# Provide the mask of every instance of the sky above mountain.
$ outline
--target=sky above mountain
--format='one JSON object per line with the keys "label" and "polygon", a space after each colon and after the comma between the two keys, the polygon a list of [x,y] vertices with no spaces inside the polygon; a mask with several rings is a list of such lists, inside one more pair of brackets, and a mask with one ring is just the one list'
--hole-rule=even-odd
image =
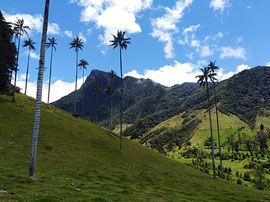
{"label": "sky above mountain", "polygon": [[[74,36],[79,36],[85,44],[83,50],[79,52],[79,59],[86,59],[89,64],[86,76],[94,69],[105,71],[114,70],[119,76],[119,49],[114,50],[110,45],[110,41],[117,30],[125,30],[127,37],[131,37],[131,43],[123,53],[123,74],[139,78],[149,78],[166,86],[196,81],[195,76],[199,74],[200,68],[208,64],[210,60],[215,61],[221,69],[218,74],[219,80],[223,80],[245,69],[260,65],[270,65],[270,54],[269,50],[270,38],[270,27],[268,21],[270,17],[270,0],[179,0],[175,1],[153,0],[51,0],[50,7],[48,37],[55,37],[57,41],[57,49],[53,59],[53,66],[51,96],[50,100],[54,101],[69,93],[75,89],[75,51],[69,48],[69,44]],[[22,1],[14,0],[5,0],[0,2],[0,9],[7,21],[14,22],[17,18],[25,20],[25,24],[30,26],[29,35],[36,42],[36,51],[31,53],[29,82],[28,87],[28,95],[35,97],[37,73],[45,1],[27,0]],[[19,70],[18,84],[23,90],[27,61],[27,48],[21,48],[19,62]],[[46,69],[44,79],[43,98],[45,102],[47,96],[50,52],[49,48],[46,52]],[[79,72],[79,84],[82,84],[82,72]],[[28,39],[26,35],[22,39]]]}

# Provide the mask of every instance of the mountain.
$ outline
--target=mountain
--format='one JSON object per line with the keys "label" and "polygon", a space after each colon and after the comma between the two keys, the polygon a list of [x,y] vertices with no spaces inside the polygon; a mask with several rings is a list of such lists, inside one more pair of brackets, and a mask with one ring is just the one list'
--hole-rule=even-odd
{"label": "mountain", "polygon": [[21,94],[16,94],[16,103],[12,102],[12,97],[0,94],[0,194],[0,201],[211,201],[269,201],[270,193],[235,184],[230,181],[218,179],[214,180],[211,176],[168,158],[131,140],[124,138],[123,150],[119,153],[119,138],[101,127],[86,120],[78,119],[65,112],[45,103],[42,104],[39,138],[37,155],[36,174],[37,179],[34,183],[27,179],[28,174],[32,135],[35,100]]}
{"label": "mountain", "polygon": [[[128,76],[123,79],[124,91],[123,119],[125,123],[132,123],[151,114],[156,113],[160,111],[174,108],[184,101],[185,96],[192,94],[196,90],[197,86],[176,86],[171,88],[167,88],[149,79],[138,79]],[[93,70],[86,80],[85,84],[77,92],[78,97],[77,102],[77,107],[76,111],[80,116],[81,112],[81,104],[83,98],[84,106],[84,118],[91,120],[95,119],[96,104],[95,106],[96,99],[96,95],[91,89],[96,82],[102,89],[98,96],[98,122],[105,126],[109,126],[110,110],[110,97],[104,92],[105,88],[109,85],[110,79],[107,73],[99,70]],[[115,92],[113,96],[113,116],[114,114],[113,122],[115,126],[119,122],[120,102],[120,88],[121,82],[118,76],[113,81],[113,87]],[[73,112],[73,108],[75,92],[73,92],[68,95],[53,103],[52,105],[69,112]]]}
{"label": "mountain", "polygon": [[[132,139],[137,139],[143,144],[150,144],[156,149],[163,152],[164,146],[172,148],[172,145],[182,146],[182,144],[190,140],[198,130],[202,121],[202,117],[207,108],[207,99],[205,89],[201,88],[196,83],[185,83],[181,85],[176,85],[172,87],[165,87],[150,80],[132,78],[127,76],[124,80],[124,107],[123,120],[129,127],[125,130],[124,135],[128,136]],[[226,80],[216,83],[216,87],[218,107],[219,111],[231,125],[235,125],[233,122],[246,124],[246,128],[251,131],[258,127],[258,119],[265,117],[269,117],[270,105],[270,67],[259,66],[245,71],[243,71]],[[86,80],[84,91],[82,88],[77,92],[80,98],[84,97],[84,103],[88,103],[86,109],[86,118],[93,120],[95,109],[95,95],[91,91],[91,87],[95,82],[100,83],[103,89],[108,85],[109,79],[106,72],[94,70]],[[99,112],[99,123],[105,127],[109,125],[109,98],[103,91],[99,96],[100,103]],[[184,122],[180,127],[168,130],[161,129],[152,133],[148,133],[155,127],[173,117],[181,115]],[[117,125],[119,120],[120,86],[120,78],[116,77],[113,83],[116,92],[114,96],[113,124]],[[52,104],[60,108],[72,112],[73,103],[73,93]],[[210,101],[212,107],[214,104],[213,85],[210,85]],[[236,117],[237,119],[233,118],[230,122],[231,117]],[[199,114],[194,113],[196,110]]]}
{"label": "mountain", "polygon": [[[204,130],[209,130],[209,125],[206,126],[207,108],[207,99],[205,89],[199,88],[190,95],[185,97],[184,101],[176,108],[163,111],[148,116],[136,122],[124,132],[124,135],[129,136],[133,139],[139,139],[140,143],[148,145],[162,153],[171,150],[173,146],[177,146],[181,148],[183,144],[191,140],[193,146],[198,144],[202,147],[205,137],[200,134],[209,134]],[[270,116],[270,68],[258,66],[249,70],[245,70],[234,76],[226,80],[216,84],[218,108],[221,118],[221,130],[227,130],[224,134],[224,138],[231,132],[238,129],[239,127],[243,127],[247,130],[242,131],[247,134],[259,127],[261,123],[270,128],[269,118]],[[214,104],[213,89],[212,84],[210,87],[210,99],[212,108]],[[170,122],[174,123],[176,118],[178,125],[176,124],[172,127],[165,127],[162,125],[169,125]],[[214,127],[215,129],[215,114],[212,115]],[[166,119],[169,115],[171,119]]]}
{"label": "mountain", "polygon": [[[106,72],[101,71],[97,70],[93,70],[86,80],[84,85],[77,91],[77,95],[78,95],[76,112],[80,117],[82,108],[81,107],[82,99],[84,102],[84,118],[91,120],[95,120],[96,102],[96,97],[95,92],[92,91],[92,87],[96,82],[101,88],[101,92],[98,93],[98,118],[97,122],[100,122],[109,119],[110,115],[110,98],[104,91],[110,83],[110,78]],[[139,102],[152,96],[158,97],[165,93],[164,87],[148,79],[137,79],[130,77],[126,77],[123,79],[124,91],[124,101],[123,110],[125,111],[135,104]],[[113,101],[113,114],[119,114],[120,110],[120,89],[121,81],[118,76],[113,79],[113,83],[112,85],[114,90]],[[73,92],[68,95],[51,104],[68,112],[73,112],[73,108],[75,92]]]}

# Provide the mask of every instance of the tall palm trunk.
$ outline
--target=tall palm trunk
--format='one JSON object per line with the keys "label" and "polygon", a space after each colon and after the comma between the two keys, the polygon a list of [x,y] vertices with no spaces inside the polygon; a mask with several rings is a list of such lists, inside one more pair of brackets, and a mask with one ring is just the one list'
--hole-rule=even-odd
{"label": "tall palm trunk", "polygon": [[28,61],[27,64],[26,80],[25,85],[25,93],[23,94],[26,94],[27,90],[27,84],[28,78],[29,66],[29,62],[31,49],[29,45]]}
{"label": "tall palm trunk", "polygon": [[[82,119],[83,117],[84,103],[83,94],[82,92]],[[83,69],[83,90],[84,90],[84,67]],[[84,92],[84,91],[83,91],[83,92]]]}
{"label": "tall palm trunk", "polygon": [[112,131],[112,94],[110,94],[110,128]]}
{"label": "tall palm trunk", "polygon": [[215,146],[214,143],[213,133],[212,126],[211,113],[209,95],[208,81],[206,79],[207,93],[208,102],[209,114],[210,130],[211,131],[212,147],[212,160],[213,172],[213,176],[215,180],[216,177],[215,163],[215,159],[214,146]]}
{"label": "tall palm trunk", "polygon": [[76,74],[75,89],[75,94],[74,109],[74,113],[73,113],[75,116],[76,112],[76,108],[77,94],[77,83],[78,69],[78,49],[76,52]]}
{"label": "tall palm trunk", "polygon": [[19,37],[18,48],[17,47],[18,51],[16,61],[15,76],[14,84],[13,89],[13,100],[11,101],[15,102],[15,93],[16,85],[17,77],[18,65],[19,57],[20,45],[21,37]]}
{"label": "tall palm trunk", "polygon": [[51,77],[52,68],[52,64],[53,52],[53,45],[51,48],[51,53],[50,66],[49,81],[48,91],[48,95],[47,104],[49,104],[50,92]]}
{"label": "tall palm trunk", "polygon": [[122,151],[122,112],[123,108],[122,110],[123,106],[123,85],[122,70],[122,57],[121,50],[121,46],[119,46],[120,48],[120,63],[121,79],[121,95],[120,110],[120,151]]}
{"label": "tall palm trunk", "polygon": [[219,148],[220,160],[221,172],[221,176],[223,176],[223,173],[222,160],[221,146],[220,139],[219,124],[218,112],[217,107],[216,94],[215,87],[215,83],[213,82],[214,91],[214,95],[215,107],[216,111],[217,127],[218,134]]}
{"label": "tall palm trunk", "polygon": [[96,90],[96,110],[95,119],[95,123],[97,123],[98,109],[98,93]]}
{"label": "tall palm trunk", "polygon": [[46,0],[44,15],[43,29],[40,53],[39,67],[37,83],[36,103],[35,110],[34,122],[33,133],[32,144],[31,157],[29,173],[29,179],[34,180],[35,180],[35,173],[36,155],[37,151],[38,135],[40,119],[41,106],[42,90],[43,79],[44,71],[45,56],[46,46],[47,33],[48,25],[49,5],[50,0]]}

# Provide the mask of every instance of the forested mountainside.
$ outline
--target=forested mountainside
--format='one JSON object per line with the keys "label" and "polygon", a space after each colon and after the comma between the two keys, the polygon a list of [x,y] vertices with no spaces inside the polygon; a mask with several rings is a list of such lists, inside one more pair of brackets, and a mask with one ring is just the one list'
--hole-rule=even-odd
{"label": "forested mountainside", "polygon": [[[126,135],[136,138],[140,136],[144,133],[158,124],[178,114],[194,109],[206,109],[207,103],[207,99],[205,89],[201,88],[195,83],[185,83],[181,85],[176,85],[172,87],[166,87],[159,84],[148,79],[138,79],[130,77],[123,78],[124,88],[124,108],[123,117],[124,123],[133,124],[126,132]],[[219,109],[222,113],[235,115],[248,124],[251,128],[255,128],[255,120],[258,113],[264,114],[266,109],[270,109],[270,67],[259,66],[248,70],[245,70],[228,79],[216,84],[217,100],[219,104]],[[108,127],[110,116],[110,98],[103,90],[109,85],[110,81],[108,73],[97,70],[93,70],[82,87],[78,91],[77,113],[80,117],[81,111],[81,102],[84,101],[84,118],[91,120],[95,120],[96,106],[96,94],[91,89],[96,82],[102,89],[97,95],[98,108],[97,115],[97,122]],[[115,77],[113,81],[113,87],[115,92],[112,97],[113,99],[113,125],[119,124],[120,100],[120,77]],[[74,92],[72,93],[53,103],[54,106],[69,112],[73,112]],[[213,85],[210,85],[210,100],[212,105],[214,101],[213,92]],[[144,123],[143,127],[139,127],[143,121]]]}

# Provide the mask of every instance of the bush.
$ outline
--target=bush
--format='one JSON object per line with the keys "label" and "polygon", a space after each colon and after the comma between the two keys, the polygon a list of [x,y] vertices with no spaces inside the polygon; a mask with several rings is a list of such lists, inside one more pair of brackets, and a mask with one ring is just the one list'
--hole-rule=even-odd
{"label": "bush", "polygon": [[238,177],[239,177],[239,172],[237,170],[235,175]]}
{"label": "bush", "polygon": [[247,181],[251,181],[250,172],[245,172],[244,175],[244,180]]}
{"label": "bush", "polygon": [[238,178],[237,180],[237,184],[242,185],[242,180]]}

